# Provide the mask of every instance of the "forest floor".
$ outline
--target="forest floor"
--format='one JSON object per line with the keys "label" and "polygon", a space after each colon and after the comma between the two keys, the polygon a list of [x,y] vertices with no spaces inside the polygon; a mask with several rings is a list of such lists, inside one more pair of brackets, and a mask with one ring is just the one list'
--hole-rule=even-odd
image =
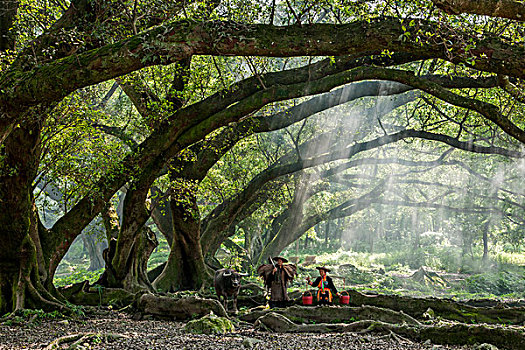
{"label": "forest floor", "polygon": [[[135,321],[129,314],[106,310],[100,310],[80,319],[45,319],[38,322],[25,322],[14,325],[0,324],[0,350],[27,349],[61,349],[72,348],[73,343],[77,343],[75,349],[138,349],[142,350],[155,349],[262,349],[266,350],[279,349],[349,349],[391,350],[400,349],[408,350],[417,349],[441,350],[450,349],[471,349],[475,347],[448,346],[434,345],[430,343],[418,343],[397,336],[374,334],[341,333],[309,334],[273,333],[254,330],[252,326],[243,323],[238,326],[235,332],[224,335],[203,335],[189,334],[183,330],[185,323],[172,321],[150,320]],[[57,339],[69,341],[60,345]],[[78,339],[84,334],[89,335],[82,339]]]}

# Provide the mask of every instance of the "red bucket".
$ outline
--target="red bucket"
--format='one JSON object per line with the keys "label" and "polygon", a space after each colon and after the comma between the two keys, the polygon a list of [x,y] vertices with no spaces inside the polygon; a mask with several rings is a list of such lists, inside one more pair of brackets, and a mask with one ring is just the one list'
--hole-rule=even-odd
{"label": "red bucket", "polygon": [[[310,291],[306,292],[305,292],[302,297],[302,301],[303,305],[312,305],[313,303],[313,297]],[[306,295],[306,293],[310,294],[308,295]]]}
{"label": "red bucket", "polygon": [[[350,300],[350,296],[349,296],[348,292],[344,291],[344,292],[343,291],[339,297],[339,300],[341,304],[349,304]],[[346,295],[342,295],[344,294],[342,293],[346,293]]]}

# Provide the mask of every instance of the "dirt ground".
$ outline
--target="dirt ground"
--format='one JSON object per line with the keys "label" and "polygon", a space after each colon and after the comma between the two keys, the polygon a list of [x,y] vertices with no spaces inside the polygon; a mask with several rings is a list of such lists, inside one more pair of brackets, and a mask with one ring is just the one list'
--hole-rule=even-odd
{"label": "dirt ground", "polygon": [[[171,321],[151,320],[134,321],[130,315],[113,311],[102,311],[79,320],[45,320],[39,323],[30,323],[7,326],[0,323],[0,350],[25,349],[46,349],[58,338],[88,333],[98,333],[99,337],[88,337],[77,343],[76,349],[135,349],[139,350],[162,349],[262,349],[266,350],[299,349],[338,349],[399,350],[426,349],[438,350],[453,349],[470,349],[474,347],[459,347],[434,345],[429,343],[418,343],[397,337],[377,334],[333,333],[325,334],[279,334],[257,331],[247,324],[240,324],[234,333],[219,336],[187,334],[183,329],[184,323]],[[66,349],[74,342],[69,342],[53,348]]]}

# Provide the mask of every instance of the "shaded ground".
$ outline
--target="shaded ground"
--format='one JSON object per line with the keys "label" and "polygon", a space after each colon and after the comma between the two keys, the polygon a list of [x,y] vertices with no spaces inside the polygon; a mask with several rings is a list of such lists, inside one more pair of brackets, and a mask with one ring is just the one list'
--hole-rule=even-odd
{"label": "shaded ground", "polygon": [[[199,335],[186,334],[183,330],[184,323],[170,321],[148,320],[136,321],[132,320],[130,315],[113,311],[103,311],[97,314],[89,316],[81,320],[44,320],[40,323],[29,323],[7,326],[0,323],[0,349],[4,350],[25,349],[44,349],[52,342],[58,338],[81,333],[98,333],[102,335],[97,338],[91,337],[80,345],[77,349],[138,349],[142,350],[155,349],[241,349],[245,348],[270,350],[285,349],[367,349],[373,350],[400,349],[408,350],[415,349],[470,349],[474,347],[445,346],[417,343],[397,337],[374,334],[357,334],[353,333],[337,334],[275,334],[253,330],[249,325],[239,325],[235,333],[221,336]],[[111,334],[124,336],[117,339],[105,339],[105,335]],[[58,348],[66,348],[70,343]]]}

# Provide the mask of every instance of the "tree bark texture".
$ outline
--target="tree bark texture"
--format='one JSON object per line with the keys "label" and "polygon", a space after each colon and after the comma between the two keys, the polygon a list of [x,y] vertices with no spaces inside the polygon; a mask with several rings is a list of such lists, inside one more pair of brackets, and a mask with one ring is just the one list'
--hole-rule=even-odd
{"label": "tree bark texture", "polygon": [[36,175],[40,153],[39,145],[41,125],[37,123],[23,123],[14,129],[11,136],[0,150],[0,223],[0,271],[0,314],[28,307],[42,308],[47,310],[54,309],[63,309],[55,296],[50,293],[55,292],[51,285],[54,274],[54,263],[52,253],[62,242],[48,233],[39,220],[32,193],[32,180]]}
{"label": "tree bark texture", "polygon": [[200,218],[196,200],[194,188],[195,184],[185,179],[177,178],[172,183],[173,189],[173,193],[171,197],[170,204],[173,221],[173,242],[170,248],[170,252],[166,266],[162,272],[153,283],[154,289],[166,292],[171,291],[191,289],[199,289],[210,276],[208,276],[204,261],[200,239]]}
{"label": "tree bark texture", "polygon": [[268,331],[302,333],[356,332],[394,333],[403,337],[422,342],[428,340],[435,344],[464,345],[473,345],[477,343],[495,344],[498,348],[514,350],[521,350],[525,345],[525,338],[521,330],[501,327],[492,327],[481,325],[453,324],[433,325],[402,325],[383,322],[375,320],[366,320],[349,323],[343,323],[297,324],[285,316],[275,312],[270,312],[258,319],[255,324],[257,328]]}
{"label": "tree bark texture", "polygon": [[105,262],[103,256],[103,252],[107,247],[107,240],[101,240],[93,234],[88,234],[84,233],[81,237],[85,248],[86,248],[90,259],[90,264],[87,271],[95,271],[104,268]]}
{"label": "tree bark texture", "polygon": [[525,5],[522,1],[506,0],[432,0],[433,3],[439,8],[449,14],[460,14],[464,13],[471,14],[484,15],[494,17],[498,17],[511,19],[519,21],[525,21]]}
{"label": "tree bark texture", "polygon": [[475,307],[453,301],[448,299],[426,298],[414,298],[391,295],[366,295],[349,289],[350,301],[352,305],[369,305],[386,308],[397,311],[401,311],[416,318],[421,318],[429,309],[433,310],[436,317],[439,316],[445,319],[468,323],[473,322],[498,324],[498,323],[521,324],[525,321],[525,308],[521,307],[512,307],[508,308],[494,307]]}
{"label": "tree bark texture", "polygon": [[205,299],[197,297],[191,297],[176,299],[171,297],[155,296],[151,294],[144,294],[140,299],[138,305],[138,309],[144,314],[156,315],[157,316],[179,320],[186,320],[196,316],[200,317],[209,314],[211,310],[217,316],[227,317],[227,314],[224,308],[220,302],[214,299]]}

